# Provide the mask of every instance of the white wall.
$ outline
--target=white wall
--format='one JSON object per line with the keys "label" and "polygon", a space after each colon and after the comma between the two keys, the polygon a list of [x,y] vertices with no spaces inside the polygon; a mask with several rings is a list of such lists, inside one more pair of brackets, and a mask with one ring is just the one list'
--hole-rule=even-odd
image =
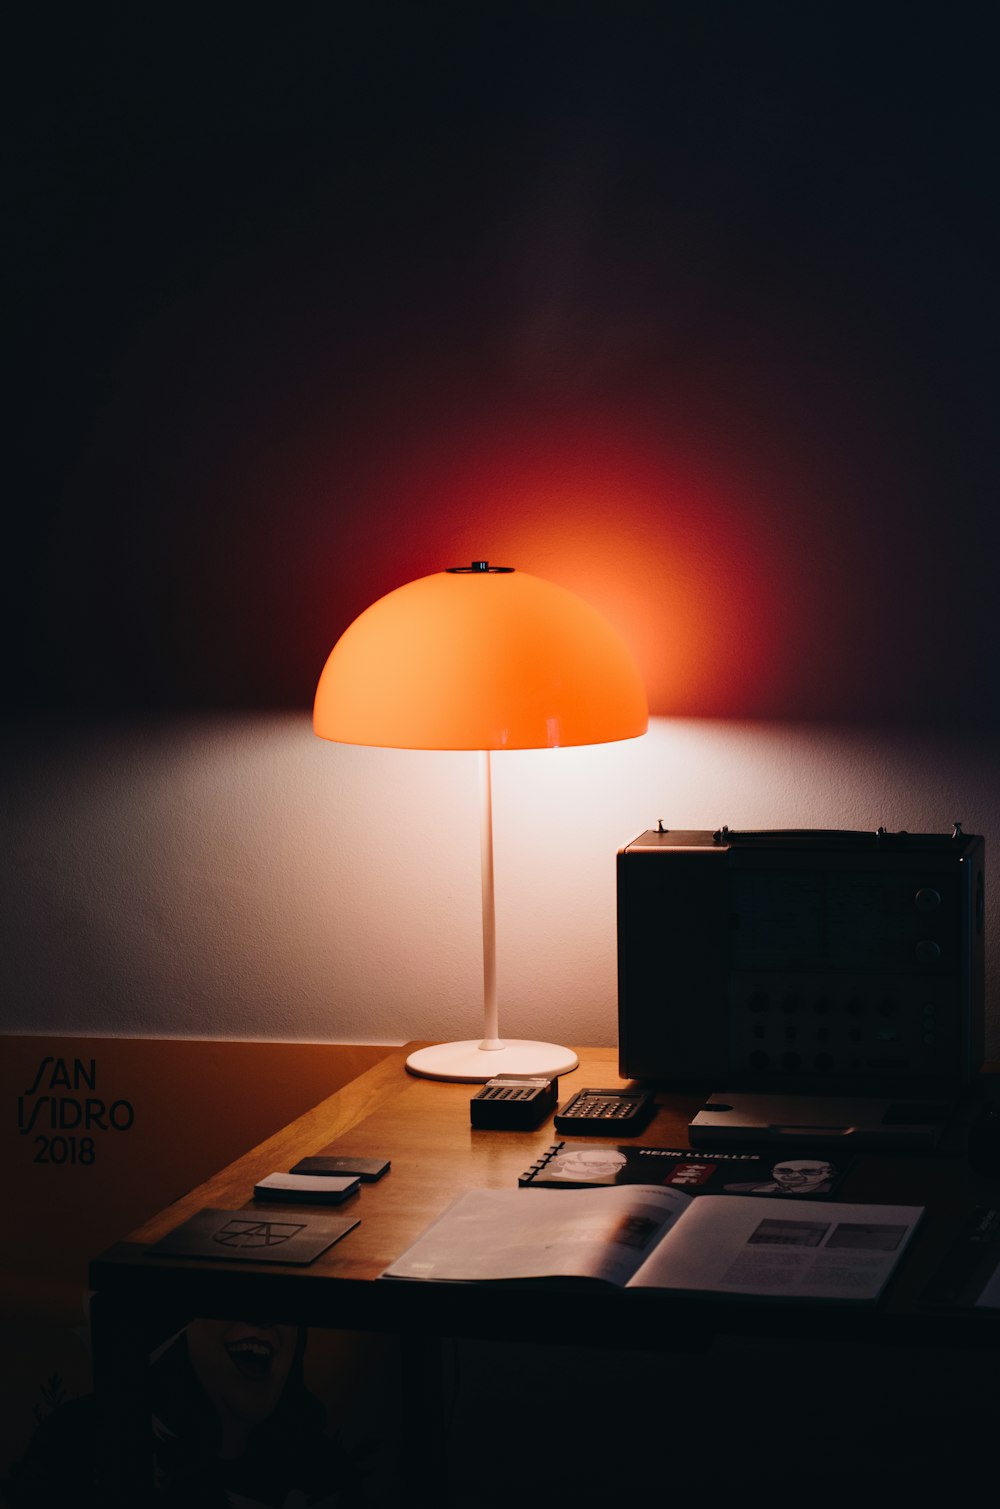
{"label": "white wall", "polygon": [[[482,1020],[476,757],[335,746],[314,737],[306,714],[180,720],[91,730],[29,724],[5,734],[3,791],[4,861],[0,882],[6,940],[0,958],[0,1019],[5,1032],[375,1042],[474,1036]],[[945,831],[956,818],[988,840],[988,1054],[1000,1057],[997,872],[1000,824],[998,740],[879,730],[655,719],[644,739],[594,748],[506,753],[494,757],[499,996],[502,1032],[580,1043],[611,1044],[616,1040],[614,865],[617,848],[661,818],[670,827],[829,826]]]}

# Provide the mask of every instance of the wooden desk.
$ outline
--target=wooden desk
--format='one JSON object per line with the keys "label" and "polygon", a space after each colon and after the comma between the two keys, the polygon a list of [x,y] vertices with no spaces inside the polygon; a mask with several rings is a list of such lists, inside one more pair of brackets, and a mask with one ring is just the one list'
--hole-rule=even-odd
{"label": "wooden desk", "polygon": [[[392,1055],[178,1201],[99,1257],[91,1265],[95,1383],[111,1424],[113,1503],[141,1505],[149,1481],[148,1418],[141,1382],[151,1346],[194,1316],[236,1319],[262,1315],[275,1322],[395,1334],[413,1339],[452,1336],[610,1346],[630,1345],[676,1351],[701,1348],[714,1336],[809,1337],[935,1347],[994,1348],[1000,1344],[997,1316],[943,1313],[919,1307],[919,1295],[953,1240],[964,1213],[975,1203],[996,1203],[996,1186],[971,1176],[959,1144],[936,1155],[859,1156],[837,1198],[927,1205],[928,1217],[880,1305],[864,1311],[829,1305],[682,1297],[647,1291],[577,1292],[486,1290],[477,1286],[376,1284],[372,1281],[457,1196],[471,1187],[509,1187],[556,1136],[550,1120],[534,1133],[473,1131],[468,1102],[476,1087],[414,1079],[403,1068],[408,1047]],[[240,1208],[249,1203],[255,1180],[335,1142],[343,1151],[390,1156],[392,1171],[343,1208],[360,1217],[361,1225],[306,1268],[150,1256],[149,1246],[203,1207]],[[652,1146],[687,1147],[687,1122],[702,1102],[699,1094],[665,1096],[655,1119],[635,1141]],[[620,1084],[614,1050],[580,1049],[581,1067],[560,1082],[561,1103],[579,1086]]]}

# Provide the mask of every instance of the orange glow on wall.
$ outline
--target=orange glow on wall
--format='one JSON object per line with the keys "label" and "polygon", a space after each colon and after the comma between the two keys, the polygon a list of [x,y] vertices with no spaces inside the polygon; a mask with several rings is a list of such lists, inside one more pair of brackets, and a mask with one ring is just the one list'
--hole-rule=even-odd
{"label": "orange glow on wall", "polygon": [[[240,499],[240,531],[204,510],[187,531],[185,565],[198,618],[179,603],[168,669],[209,703],[309,707],[330,646],[369,605],[403,583],[482,556],[559,584],[590,602],[621,633],[638,662],[653,716],[879,722],[933,711],[953,628],[916,601],[916,582],[894,545],[930,550],[913,531],[872,530],[864,501],[870,493],[904,497],[908,482],[894,456],[892,477],[873,443],[841,444],[751,392],[744,407],[671,393],[620,395],[606,404],[536,407],[477,391],[444,397],[428,372],[427,393],[416,392],[413,372],[400,372],[397,389],[359,395],[350,420],[327,426],[313,413],[277,446],[227,457],[225,488]],[[976,661],[954,662],[970,684]]]}
{"label": "orange glow on wall", "polygon": [[[798,675],[799,648],[808,637],[809,597],[796,587],[798,538],[782,522],[773,473],[756,477],[698,450],[698,438],[664,435],[641,421],[520,422],[457,426],[457,432],[418,437],[381,462],[370,463],[361,484],[372,508],[353,506],[350,518],[330,522],[329,547],[363,568],[364,576],[331,593],[342,620],[326,627],[338,633],[376,596],[404,580],[483,553],[549,579],[586,599],[620,631],[637,659],[652,713],[693,716],[769,716],[780,712]],[[826,548],[827,563],[837,556],[837,542]],[[322,556],[313,569],[324,572]]]}

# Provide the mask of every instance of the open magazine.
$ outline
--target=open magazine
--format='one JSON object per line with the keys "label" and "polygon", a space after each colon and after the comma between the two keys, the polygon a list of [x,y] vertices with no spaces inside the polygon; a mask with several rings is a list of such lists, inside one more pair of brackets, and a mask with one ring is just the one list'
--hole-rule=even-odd
{"label": "open magazine", "polygon": [[872,1302],[878,1298],[918,1225],[924,1207],[799,1201],[793,1206],[780,1197],[726,1195],[693,1197],[676,1188],[634,1185],[592,1189],[481,1189],[468,1192],[453,1203],[381,1277],[396,1280],[487,1282],[565,1279],[597,1281],[619,1286],[777,1298],[791,1297]]}

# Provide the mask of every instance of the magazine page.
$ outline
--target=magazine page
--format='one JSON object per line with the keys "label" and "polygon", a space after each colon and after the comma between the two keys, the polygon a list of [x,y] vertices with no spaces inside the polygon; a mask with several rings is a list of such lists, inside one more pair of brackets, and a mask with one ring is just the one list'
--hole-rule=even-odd
{"label": "magazine page", "polygon": [[481,1189],[468,1192],[457,1200],[380,1277],[417,1280],[484,1281],[562,1277],[591,1278],[624,1285],[648,1251],[692,1204],[691,1197],[679,1190],[634,1185],[625,1188],[574,1190]]}
{"label": "magazine page", "polygon": [[707,1196],[693,1201],[683,1223],[653,1251],[630,1281],[631,1287],[655,1287],[745,1295],[871,1301],[877,1298],[910,1239],[923,1212],[923,1207],[802,1202],[793,1208],[781,1199]]}

